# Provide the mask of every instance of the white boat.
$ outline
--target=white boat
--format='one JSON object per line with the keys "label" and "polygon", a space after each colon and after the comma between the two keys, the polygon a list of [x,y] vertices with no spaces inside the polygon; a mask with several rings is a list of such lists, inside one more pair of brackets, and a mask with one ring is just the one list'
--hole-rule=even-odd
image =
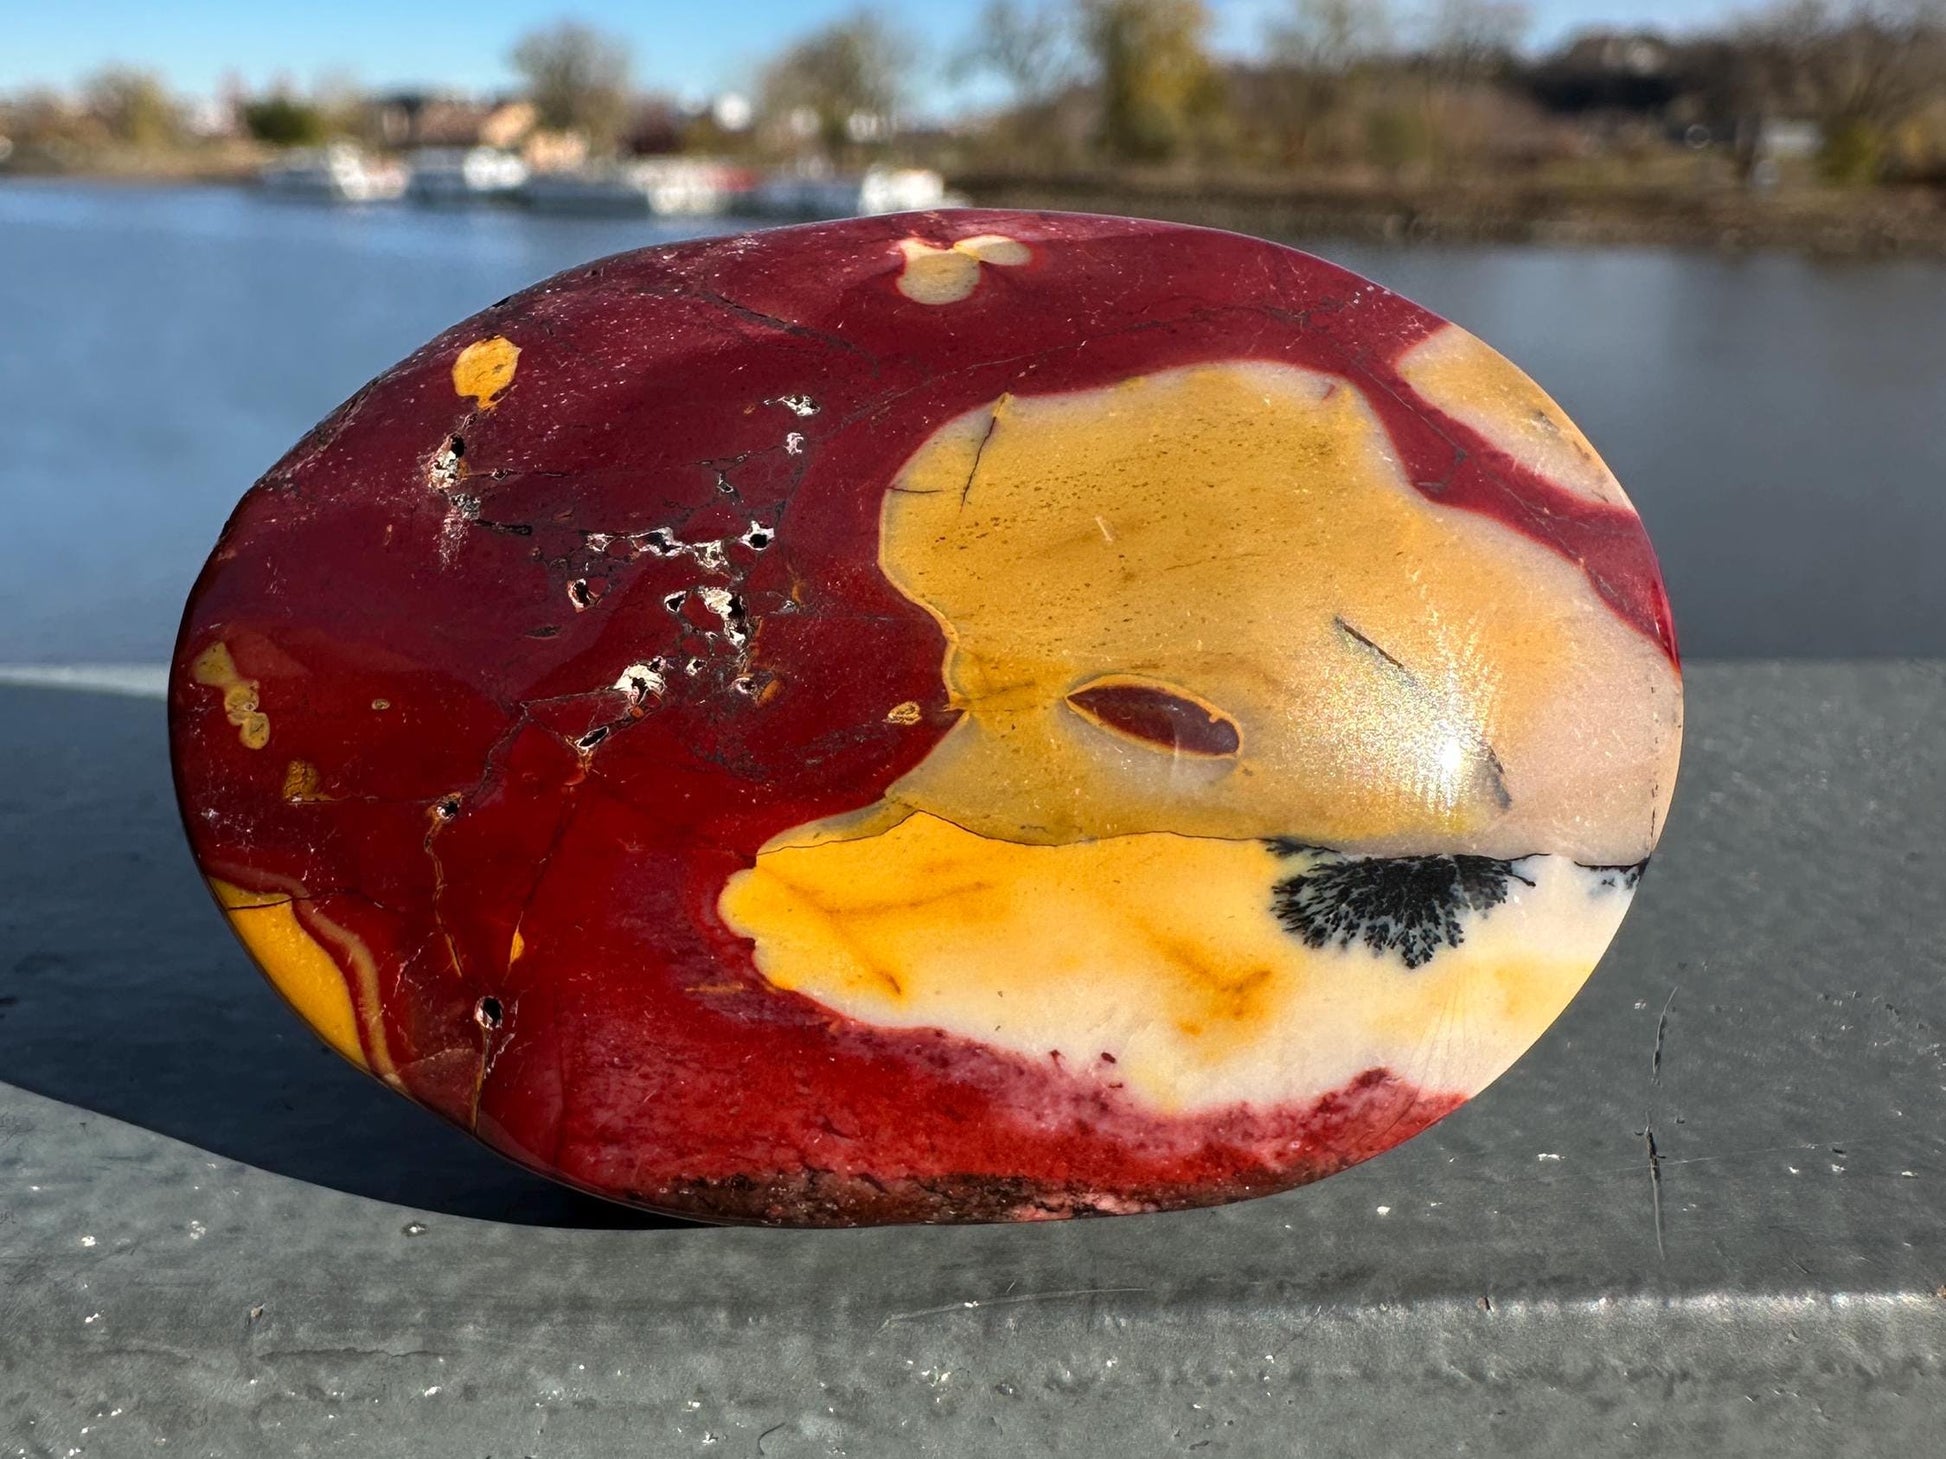
{"label": "white boat", "polygon": [[469,148],[422,148],[412,154],[409,160],[410,175],[406,194],[414,201],[432,204],[449,204],[508,198],[528,180],[529,170],[518,156],[494,147],[480,146]]}
{"label": "white boat", "polygon": [[874,167],[854,175],[785,174],[774,176],[759,184],[749,199],[750,210],[767,216],[811,219],[834,218],[931,209],[954,205],[956,200],[947,193],[942,176],[931,169]]}
{"label": "white boat", "polygon": [[407,182],[406,168],[393,160],[368,158],[351,144],[339,143],[316,149],[292,149],[260,170],[259,179],[265,189],[280,196],[330,202],[363,203],[397,199],[404,193]]}
{"label": "white boat", "polygon": [[945,189],[943,176],[931,169],[875,167],[867,170],[859,184],[859,214],[866,215],[925,210],[953,205],[954,201]]}
{"label": "white boat", "polygon": [[738,190],[737,172],[720,163],[680,158],[654,158],[564,172],[535,173],[520,189],[521,200],[539,212],[626,215],[685,216],[717,214],[725,210]]}

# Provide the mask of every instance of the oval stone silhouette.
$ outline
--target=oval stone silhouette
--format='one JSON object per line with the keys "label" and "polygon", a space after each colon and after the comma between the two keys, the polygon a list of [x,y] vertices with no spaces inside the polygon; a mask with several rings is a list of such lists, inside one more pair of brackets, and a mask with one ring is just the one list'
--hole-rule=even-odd
{"label": "oval stone silhouette", "polygon": [[189,601],[170,687],[174,766],[193,850],[234,930],[290,1005],[340,1054],[523,1165],[603,1196],[697,1218],[796,1224],[1030,1219],[1180,1208],[1276,1191],[1343,1169],[1421,1131],[1498,1077],[1563,1009],[1610,942],[1656,839],[1677,769],[1682,691],[1667,605],[1652,551],[1622,490],[1553,401],[1486,345],[1397,296],[1306,254],[1219,231],[1072,215],[960,211],[850,221],[649,249],[566,272],[465,322],[366,387],[295,447],[242,501]]}

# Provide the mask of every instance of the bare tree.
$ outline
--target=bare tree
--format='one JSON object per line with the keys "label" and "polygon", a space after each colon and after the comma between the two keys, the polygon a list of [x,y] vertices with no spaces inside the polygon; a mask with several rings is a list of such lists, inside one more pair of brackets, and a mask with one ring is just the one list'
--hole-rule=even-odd
{"label": "bare tree", "polygon": [[1205,47],[1211,19],[1201,0],[1080,0],[1082,35],[1093,64],[1101,102],[1101,142],[1109,155],[1128,161],[1159,161],[1179,153],[1216,109],[1220,92],[1216,74]]}
{"label": "bare tree", "polygon": [[512,64],[524,79],[543,126],[582,133],[595,147],[611,147],[625,124],[631,106],[629,53],[625,42],[579,22],[565,20],[522,38],[512,53]]}
{"label": "bare tree", "polygon": [[976,26],[976,39],[955,60],[953,70],[960,75],[984,73],[996,76],[1009,88],[1013,105],[1027,108],[1044,105],[1076,77],[1077,59],[1074,54],[1072,30],[1065,16],[1050,4],[1022,4],[1015,0],[989,0]]}
{"label": "bare tree", "polygon": [[1749,24],[1742,41],[1760,58],[1774,109],[1811,115],[1823,130],[1823,169],[1833,181],[1869,182],[1881,171],[1891,132],[1928,103],[1946,94],[1946,0],[1783,0]]}
{"label": "bare tree", "polygon": [[1764,129],[1778,102],[1771,59],[1745,37],[1707,35],[1686,43],[1679,51],[1677,65],[1679,84],[1700,110],[1698,119],[1717,140],[1728,143],[1735,180],[1747,186],[1755,177]]}
{"label": "bare tree", "polygon": [[877,14],[863,10],[804,39],[770,66],[762,83],[763,111],[774,121],[800,119],[829,155],[854,154],[891,138],[917,49],[910,40]]}
{"label": "bare tree", "polygon": [[1386,0],[1294,0],[1287,14],[1266,26],[1265,39],[1269,62],[1253,88],[1258,93],[1249,109],[1259,131],[1268,134],[1274,153],[1286,163],[1317,163],[1360,147],[1347,140],[1358,127],[1354,114],[1369,77],[1364,74],[1387,53],[1393,34],[1392,10]]}
{"label": "bare tree", "polygon": [[1438,71],[1450,79],[1470,81],[1490,76],[1517,50],[1531,26],[1531,15],[1522,0],[1433,0],[1424,20],[1424,48]]}
{"label": "bare tree", "polygon": [[1267,51],[1272,59],[1313,74],[1344,75],[1362,63],[1384,53],[1392,43],[1395,28],[1389,0],[1294,0],[1289,13],[1266,26]]}

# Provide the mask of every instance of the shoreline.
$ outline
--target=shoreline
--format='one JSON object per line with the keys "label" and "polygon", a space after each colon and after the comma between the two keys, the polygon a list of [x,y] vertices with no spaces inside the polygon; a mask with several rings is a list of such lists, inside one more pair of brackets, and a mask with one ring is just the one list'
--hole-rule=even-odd
{"label": "shoreline", "polygon": [[[948,175],[948,186],[975,206],[1120,214],[1206,226],[1277,239],[1338,239],[1361,242],[1702,249],[1731,253],[1773,251],[1832,258],[1946,258],[1946,189],[1913,187],[1844,190],[1791,187],[1764,194],[1731,188],[1485,182],[1476,184],[1391,185],[1257,178],[1187,180],[1102,173],[1031,175],[965,172]],[[80,185],[104,188],[253,187],[255,170],[227,166],[178,171],[0,171],[0,186]]]}
{"label": "shoreline", "polygon": [[1190,182],[1089,174],[1042,178],[965,174],[949,179],[953,188],[981,206],[1125,213],[1273,237],[1330,237],[1382,243],[1530,244],[1551,246],[1701,248],[1730,252],[1781,250],[1833,257],[1946,257],[1946,191],[1920,188],[1838,190],[1791,188],[1763,195],[1738,189],[1497,183],[1392,186],[1256,179]]}

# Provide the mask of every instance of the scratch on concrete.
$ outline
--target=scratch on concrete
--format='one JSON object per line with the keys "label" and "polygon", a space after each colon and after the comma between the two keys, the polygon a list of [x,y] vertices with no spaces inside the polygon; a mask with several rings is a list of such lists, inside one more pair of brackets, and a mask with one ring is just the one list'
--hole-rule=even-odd
{"label": "scratch on concrete", "polygon": [[1652,1126],[1645,1121],[1644,1135],[1652,1197],[1652,1213],[1658,1258],[1666,1261],[1662,1204],[1660,1159]]}
{"label": "scratch on concrete", "polygon": [[1663,1051],[1670,1010],[1679,987],[1673,984],[1659,1016],[1652,1049],[1651,1072],[1652,1082],[1659,1083]]}
{"label": "scratch on concrete", "polygon": [[1149,1288],[1129,1286],[1062,1290],[983,1299],[972,1299],[888,1315],[881,1324],[880,1331],[895,1323],[938,1315],[996,1307],[1064,1300],[1104,1295],[1146,1292]]}

